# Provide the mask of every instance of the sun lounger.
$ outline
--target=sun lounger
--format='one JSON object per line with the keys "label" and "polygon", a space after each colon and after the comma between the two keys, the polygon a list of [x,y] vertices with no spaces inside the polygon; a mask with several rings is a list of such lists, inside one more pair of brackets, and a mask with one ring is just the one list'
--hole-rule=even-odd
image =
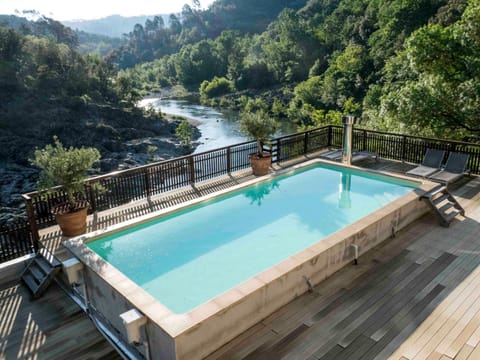
{"label": "sun lounger", "polygon": [[360,161],[365,159],[369,158],[377,160],[377,154],[373,152],[368,151],[364,151],[354,150],[352,154],[352,162]]}
{"label": "sun lounger", "polygon": [[427,177],[439,171],[445,155],[445,150],[432,149],[428,148],[426,152],[423,160],[421,165],[411,170],[406,172],[406,174],[411,175],[422,177]]}
{"label": "sun lounger", "polygon": [[449,156],[445,165],[444,169],[429,176],[429,179],[443,183],[448,184],[456,181],[462,177],[467,174],[466,171],[467,163],[469,158],[468,154],[452,152]]}
{"label": "sun lounger", "polygon": [[[376,160],[378,158],[377,157],[376,153],[365,151],[354,150],[352,153],[352,163],[358,161],[368,158],[372,158]],[[341,161],[342,159],[342,150],[331,150],[329,151],[324,153],[319,157],[334,161]]]}
{"label": "sun lounger", "polygon": [[342,156],[342,150],[330,150],[320,155],[320,157],[326,159],[334,161],[338,161],[341,160]]}

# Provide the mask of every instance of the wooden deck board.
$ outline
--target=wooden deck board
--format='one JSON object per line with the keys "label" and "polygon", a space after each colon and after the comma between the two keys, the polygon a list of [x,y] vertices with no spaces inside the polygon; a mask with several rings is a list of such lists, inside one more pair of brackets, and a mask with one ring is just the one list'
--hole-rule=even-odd
{"label": "wooden deck board", "polygon": [[0,284],[0,359],[67,359],[122,359],[95,328],[91,322],[75,303],[67,297],[57,285],[53,284],[40,299],[32,300],[26,288],[20,283]]}
{"label": "wooden deck board", "polygon": [[464,360],[468,359],[468,358],[475,348],[471,346],[466,344],[465,344],[458,353],[455,358],[455,360]]}
{"label": "wooden deck board", "polygon": [[454,259],[450,254],[446,254],[439,258],[417,276],[413,278],[402,288],[392,294],[392,296],[384,296],[381,305],[373,312],[371,316],[367,319],[351,333],[346,336],[339,344],[345,347],[348,346],[353,339],[360,334],[364,334],[370,336],[382,326],[389,319],[399,312],[404,305],[433,280],[433,278],[453,261]]}
{"label": "wooden deck board", "polygon": [[379,356],[386,349],[388,345],[392,344],[394,339],[400,336],[403,329],[411,322],[413,317],[417,321],[422,321],[429,312],[425,311],[440,294],[444,289],[442,285],[437,285],[423,298],[414,305],[407,313],[403,314],[393,321],[392,322],[392,326],[382,336],[377,338],[377,342],[361,359],[373,359]]}

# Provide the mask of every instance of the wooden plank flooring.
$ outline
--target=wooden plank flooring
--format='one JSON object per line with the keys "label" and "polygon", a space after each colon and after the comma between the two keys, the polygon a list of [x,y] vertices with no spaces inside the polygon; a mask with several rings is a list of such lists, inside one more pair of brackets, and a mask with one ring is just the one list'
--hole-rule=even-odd
{"label": "wooden plank flooring", "polygon": [[59,288],[57,284],[52,284],[45,294],[39,299],[32,301],[28,292],[22,284],[16,283],[0,284],[0,359],[39,359],[43,360],[72,359],[81,360],[92,359],[122,359],[95,328],[91,322],[75,303]]}
{"label": "wooden plank flooring", "polygon": [[[467,211],[466,217],[455,221],[448,230],[439,226],[433,216],[426,216],[413,224],[383,245],[363,255],[358,266],[348,266],[307,293],[277,311],[211,355],[208,359],[388,359],[480,359],[480,179],[463,183],[456,193]],[[119,357],[73,302],[55,285],[39,300],[31,302],[25,289],[19,283],[0,286],[0,359],[111,359]],[[98,229],[225,188],[249,179],[248,173],[236,177],[226,177],[154,199],[135,203],[90,217],[89,230]],[[61,236],[55,228],[42,231],[42,241],[52,252],[61,248]],[[407,164],[366,160],[367,166],[382,170],[403,172],[412,167]]]}
{"label": "wooden plank flooring", "polygon": [[362,257],[358,266],[348,266],[314,288],[314,292],[305,294],[282,308],[211,355],[207,359],[277,359],[342,360],[393,359],[397,360],[438,359],[457,359],[480,360],[480,179],[476,178],[455,191],[457,197],[467,210],[465,218],[460,217],[448,228],[440,227],[433,215],[427,215],[410,226],[395,237]]}

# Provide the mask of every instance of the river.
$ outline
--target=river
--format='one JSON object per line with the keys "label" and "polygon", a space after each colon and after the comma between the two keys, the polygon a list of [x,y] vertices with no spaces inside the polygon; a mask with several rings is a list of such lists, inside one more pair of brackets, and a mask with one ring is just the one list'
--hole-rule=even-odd
{"label": "river", "polygon": [[[219,110],[206,106],[193,103],[187,100],[173,100],[157,98],[146,98],[140,102],[140,106],[147,106],[151,104],[155,109],[170,115],[178,115],[186,117],[193,120],[201,133],[199,141],[200,145],[195,149],[194,153],[202,152],[246,141],[249,139],[241,133],[239,123],[239,115],[237,111],[229,110],[225,109]],[[291,133],[295,131],[294,125],[281,124],[281,127],[277,135]]]}
{"label": "river", "polygon": [[192,103],[186,100],[171,100],[156,98],[146,98],[140,104],[140,106],[147,106],[151,104],[155,109],[170,115],[178,115],[186,117],[193,120],[201,133],[201,137],[197,141],[201,144],[195,149],[195,153],[206,151],[242,142],[249,139],[239,131],[238,112],[226,110],[219,111],[213,108]]}

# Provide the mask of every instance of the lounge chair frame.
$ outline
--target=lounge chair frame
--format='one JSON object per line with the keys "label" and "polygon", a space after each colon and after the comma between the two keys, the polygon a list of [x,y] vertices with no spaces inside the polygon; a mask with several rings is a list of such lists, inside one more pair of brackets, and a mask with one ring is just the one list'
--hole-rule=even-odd
{"label": "lounge chair frame", "polygon": [[435,173],[428,177],[430,179],[447,185],[454,182],[458,180],[462,177],[468,174],[467,168],[467,164],[469,159],[469,155],[464,153],[455,152],[451,152],[443,169]]}
{"label": "lounge chair frame", "polygon": [[426,151],[422,164],[406,172],[406,174],[411,175],[422,177],[427,177],[441,170],[441,166],[445,155],[445,151],[443,150],[428,148]]}

